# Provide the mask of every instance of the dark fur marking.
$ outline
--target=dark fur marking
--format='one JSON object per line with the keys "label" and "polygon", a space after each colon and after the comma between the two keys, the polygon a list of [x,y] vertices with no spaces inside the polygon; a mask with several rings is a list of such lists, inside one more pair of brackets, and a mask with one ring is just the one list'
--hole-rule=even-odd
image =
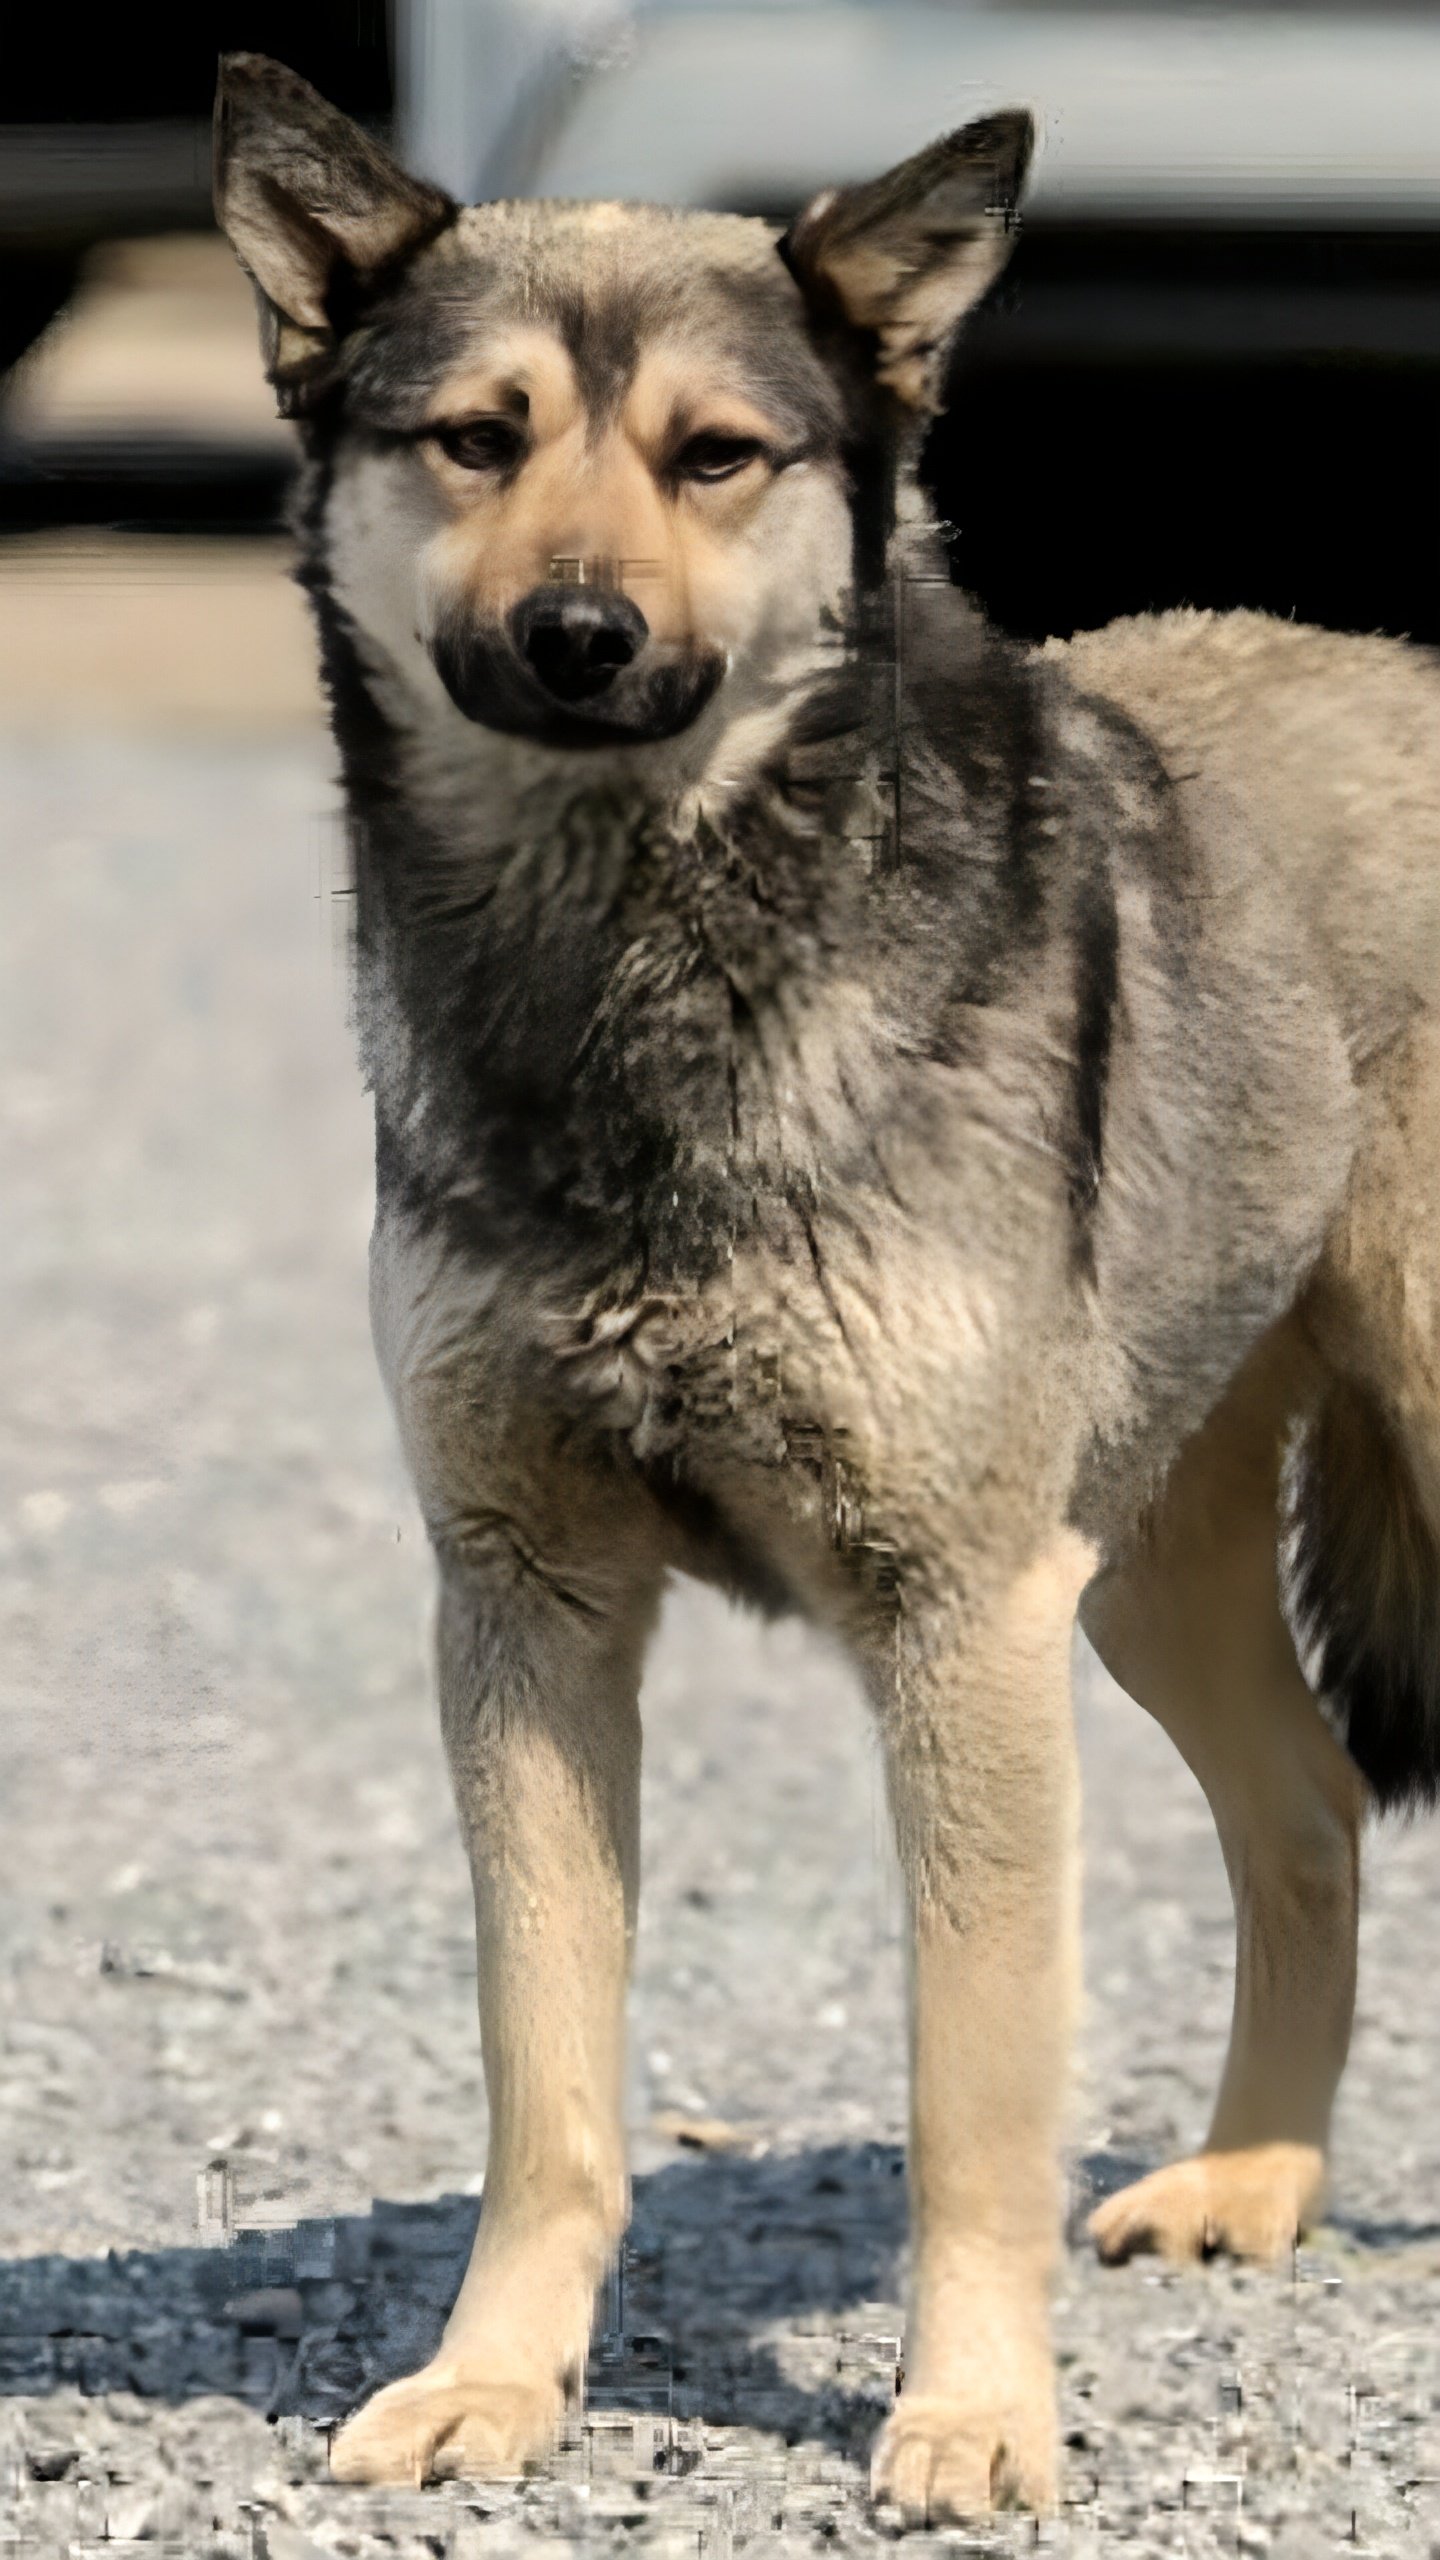
{"label": "dark fur marking", "polygon": [[491,1509],[476,1509],[433,1526],[430,1534],[439,1558],[462,1569],[483,1569],[497,1548],[508,1557],[522,1580],[532,1581],[571,1614],[596,1625],[605,1622],[606,1609],[572,1587],[568,1581],[540,1558],[516,1523],[505,1513]]}
{"label": "dark fur marking", "polygon": [[849,1337],[842,1311],[827,1273],[816,1227],[813,1200],[806,1197],[807,1185],[793,1181],[789,1188],[790,1204],[799,1223],[816,1283],[841,1340],[849,1347]]}
{"label": "dark fur marking", "polygon": [[883,439],[875,435],[852,437],[844,451],[853,530],[852,575],[856,590],[862,594],[878,589],[884,583],[888,548],[894,528],[896,504],[896,468],[893,454]]}
{"label": "dark fur marking", "polygon": [[613,286],[599,296],[578,285],[556,294],[550,303],[554,324],[572,363],[592,435],[609,425],[617,414],[635,372],[651,296],[639,282],[631,289]]}
{"label": "dark fur marking", "polygon": [[1119,972],[1119,927],[1114,885],[1107,868],[1099,861],[1077,888],[1073,921],[1075,959],[1074,1104],[1076,1159],[1070,1182],[1070,1202],[1074,1222],[1073,1245],[1079,1268],[1090,1282],[1095,1278],[1094,1212],[1100,1196],[1104,1156],[1104,1118]]}
{"label": "dark fur marking", "polygon": [[1373,1399],[1350,1381],[1332,1385],[1301,1446],[1295,1495],[1291,1604],[1301,1645],[1317,1651],[1317,1687],[1337,1711],[1349,1752],[1375,1792],[1380,1810],[1433,1808],[1440,1803],[1440,1542],[1424,1513],[1401,1441]]}
{"label": "dark fur marking", "polygon": [[639,1473],[654,1501],[679,1529],[687,1542],[706,1558],[731,1597],[749,1605],[770,1620],[790,1614],[796,1607],[796,1598],[772,1562],[749,1541],[709,1493],[692,1482],[669,1460],[640,1463]]}

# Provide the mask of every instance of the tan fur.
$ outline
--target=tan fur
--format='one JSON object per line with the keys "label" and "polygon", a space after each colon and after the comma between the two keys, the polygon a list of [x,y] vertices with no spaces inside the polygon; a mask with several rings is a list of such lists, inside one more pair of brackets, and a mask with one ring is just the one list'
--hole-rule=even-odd
{"label": "tan fur", "polygon": [[1355,1989],[1359,1833],[1366,1793],[1358,1772],[1329,1732],[1302,1677],[1281,1603],[1276,1526],[1287,1434],[1321,1390],[1322,1369],[1296,1324],[1287,1324],[1261,1346],[1176,1467],[1140,1546],[1090,1585],[1081,1620],[1112,1675],[1162,1723],[1204,1787],[1217,1823],[1234,1899],[1238,1934],[1234,2012],[1229,2052],[1202,2156],[1148,2177],[1099,2208],[1090,2227],[1103,2256],[1118,2259],[1150,2246],[1171,2257],[1198,2257],[1220,2247],[1242,2256],[1274,2257],[1289,2249],[1321,2204],[1331,2105],[1347,2055]]}
{"label": "tan fur", "polygon": [[[1058,2234],[1057,2147],[1066,2055],[1078,1988],[1078,1792],[1069,1696],[1070,1637],[1076,1601],[1096,1562],[1083,1540],[1060,1536],[992,1599],[980,1638],[901,1677],[902,1708],[882,1708],[892,1803],[912,1904],[910,2173],[916,2273],[906,2341],[906,2389],[873,2452],[873,2490],[910,2518],[975,2513],[1015,2497],[1046,2507],[1058,2496],[1058,2454],[1049,2372],[1048,2301]],[[946,1809],[967,1806],[965,1836],[947,1834]]]}
{"label": "tan fur", "polygon": [[[1360,1381],[1392,1423],[1434,1536],[1440,1525],[1440,1218],[1433,1173],[1440,1156],[1440,1070],[1429,1012],[1440,977],[1440,904],[1434,893],[1440,825],[1440,687],[1430,666],[1399,642],[1337,635],[1256,615],[1179,612],[1127,622],[1046,647],[1088,688],[1122,705],[1155,737],[1219,877],[1266,879],[1309,918],[1315,985],[1337,1003],[1358,1068],[1366,1128],[1341,1216],[1296,1321],[1259,1354],[1175,1470],[1146,1551],[1110,1572],[1086,1597],[1083,1620],[1112,1672],[1165,1725],[1208,1791],[1230,1874],[1238,1924],[1235,2013],[1229,2055],[1204,2153],[1111,2199],[1091,2221],[1104,2256],[1152,2246],[1175,2257],[1219,2247],[1261,2258],[1285,2251],[1322,2206],[1330,2108],[1347,2053],[1355,1983],[1359,1832],[1368,1790],[1323,1723],[1303,1677],[1282,1603],[1275,1546],[1286,1438],[1305,1413],[1334,1414],[1335,1381]],[[1368,1434],[1354,1451],[1349,1500],[1368,1505],[1383,1494],[1376,1440]]]}
{"label": "tan fur", "polygon": [[1386,1049],[1419,1009],[1432,1007],[1440,974],[1440,905],[1434,894],[1440,760],[1440,688],[1432,665],[1401,641],[1332,633],[1252,613],[1185,610],[1122,621],[1043,649],[1082,687],[1120,705],[1153,736],[1219,879],[1269,881],[1271,896],[1309,917],[1317,985],[1337,997],[1353,1047],[1362,1061]]}
{"label": "tan fur", "polygon": [[[437,2355],[424,2370],[382,2391],[342,2431],[331,2453],[335,2476],[356,2482],[521,2469],[549,2449],[566,2400],[579,2393],[595,2292],[629,2215],[622,2124],[624,2005],[638,1901],[639,1675],[667,1558],[650,1522],[618,1511],[609,1492],[529,1443],[521,1414],[498,1403],[487,1414],[491,1499],[477,1510],[474,1436],[455,1400],[482,1307],[443,1293],[443,1272],[397,1250],[382,1224],[372,1252],[372,1318],[381,1364],[441,1564],[438,1639],[442,1722],[476,1899],[482,2045],[492,2119],[483,2227]],[[476,1643],[476,1599],[502,1590],[515,1632],[504,1663],[487,1660]],[[561,1644],[548,1616],[559,1570],[572,1613]]]}
{"label": "tan fur", "polygon": [[677,346],[647,349],[614,426],[592,439],[570,359],[556,337],[538,329],[517,333],[493,349],[483,370],[468,367],[440,385],[431,408],[437,425],[510,410],[522,398],[535,445],[519,488],[495,487],[429,441],[422,451],[441,493],[446,522],[432,543],[427,573],[433,597],[446,598],[455,589],[497,620],[562,562],[605,564],[642,605],[654,640],[671,644],[703,633],[724,643],[741,637],[754,593],[746,535],[764,501],[764,476],[756,466],[714,485],[667,486],[662,464],[684,435],[705,432],[778,440],[777,424]]}
{"label": "tan fur", "polygon": [[855,324],[876,331],[879,347],[877,377],[907,405],[923,412],[937,407],[934,354],[958,301],[967,304],[985,291],[1007,261],[1008,243],[1000,237],[981,236],[956,260],[929,278],[914,279],[896,252],[862,242],[822,255],[823,270]]}

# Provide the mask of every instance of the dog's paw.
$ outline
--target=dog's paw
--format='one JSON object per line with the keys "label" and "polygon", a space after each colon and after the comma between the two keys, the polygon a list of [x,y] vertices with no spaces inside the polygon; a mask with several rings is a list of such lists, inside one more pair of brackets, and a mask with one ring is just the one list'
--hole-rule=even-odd
{"label": "dog's paw", "polygon": [[876,2442],[871,2463],[871,2495],[876,2504],[893,2509],[906,2526],[973,2520],[1002,2507],[1052,2512],[1058,2496],[1058,2458],[1053,2398],[1048,2388],[1035,2396],[1034,2405],[1002,2410],[979,2408],[965,2400],[921,2394],[902,2396]]}
{"label": "dog's paw", "polygon": [[1324,2156],[1316,2147],[1274,2142],[1245,2149],[1203,2153],[1154,2172],[1106,2200],[1090,2216],[1086,2227],[1103,2261],[1118,2264],[1140,2253],[1153,2253],[1173,2261],[1201,2260],[1220,2253],[1263,2262],[1285,2258],[1319,2213],[1324,2193]]}
{"label": "dog's paw", "polygon": [[486,2380],[439,2361],[381,2390],[343,2426],[330,2447],[331,2476],[346,2483],[423,2485],[428,2479],[515,2476],[543,2461],[553,2449],[563,2412],[562,2393],[525,2382]]}

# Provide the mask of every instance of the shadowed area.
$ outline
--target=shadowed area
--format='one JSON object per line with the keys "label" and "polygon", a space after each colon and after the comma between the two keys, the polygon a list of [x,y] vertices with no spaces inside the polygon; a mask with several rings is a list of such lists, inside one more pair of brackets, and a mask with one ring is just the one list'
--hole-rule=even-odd
{"label": "shadowed area", "polygon": [[[366,2393],[432,2353],[474,2237],[477,2200],[447,2195],[426,2204],[377,2200],[370,2212],[240,2232],[211,2246],[10,2261],[0,2271],[0,2392],[33,2394],[74,2386],[87,2396],[118,2392],[169,2402],[224,2393],[266,2413],[328,2425]],[[871,2426],[880,2412],[869,2397],[824,2381],[807,2390],[783,2376],[763,2336],[767,2322],[804,2329],[808,2315],[826,2314],[816,2353],[842,2371],[832,2315],[854,2313],[854,2350],[894,2334],[896,2259],[904,2234],[903,2157],[893,2144],[839,2145],[757,2158],[683,2157],[638,2179],[622,2277],[603,2309],[590,2378],[603,2403],[622,2396],[628,2378],[644,2401],[661,2385],[674,2414],[763,2427],[791,2440],[810,2435],[851,2449],[856,2422]],[[604,2331],[605,2309],[622,2312],[623,2329]]]}

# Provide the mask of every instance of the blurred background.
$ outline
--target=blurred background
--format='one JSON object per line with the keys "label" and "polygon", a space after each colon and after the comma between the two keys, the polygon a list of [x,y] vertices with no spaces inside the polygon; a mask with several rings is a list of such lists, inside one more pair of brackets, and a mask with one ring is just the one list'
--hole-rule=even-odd
{"label": "blurred background", "polygon": [[[216,55],[235,46],[274,52],[456,194],[628,195],[790,215],[814,186],[872,173],[944,129],[999,103],[1029,102],[1044,136],[1018,252],[959,354],[952,410],[933,435],[927,466],[961,579],[1012,629],[1037,636],[1177,602],[1257,606],[1343,627],[1440,638],[1440,21],[1431,5],[1080,5],[1080,0],[776,0],[741,8],[700,0],[229,0],[183,12],[172,34],[123,14],[9,13],[0,81],[0,529],[28,619],[56,535],[70,564],[131,561],[140,535],[173,594],[186,569],[224,577],[233,610],[243,561],[270,572],[293,458],[257,375],[248,292],[210,224],[209,119]],[[267,700],[297,679],[293,617],[275,609]],[[49,639],[20,679],[32,691],[52,677]],[[155,674],[197,696],[201,666]]]}

